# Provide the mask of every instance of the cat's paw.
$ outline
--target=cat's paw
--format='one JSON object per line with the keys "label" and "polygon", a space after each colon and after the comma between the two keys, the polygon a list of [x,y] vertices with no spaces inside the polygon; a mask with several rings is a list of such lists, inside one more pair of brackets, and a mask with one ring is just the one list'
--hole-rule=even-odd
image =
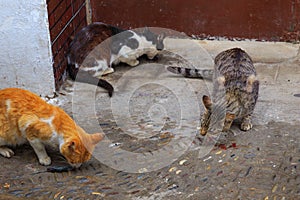
{"label": "cat's paw", "polygon": [[102,75],[106,75],[114,72],[114,69],[110,67],[106,69],[105,69],[103,73],[102,74]]}
{"label": "cat's paw", "polygon": [[246,131],[250,130],[253,126],[251,123],[242,123],[241,126],[241,130]]}
{"label": "cat's paw", "polygon": [[0,147],[0,154],[5,157],[8,158],[12,157],[14,154],[14,152],[10,149],[6,147]]}
{"label": "cat's paw", "polygon": [[155,53],[151,53],[147,54],[148,59],[152,60],[153,59],[154,59],[157,54]]}
{"label": "cat's paw", "polygon": [[137,66],[139,63],[139,61],[137,60],[131,60],[127,62],[128,65],[133,66]]}
{"label": "cat's paw", "polygon": [[39,162],[41,165],[45,165],[46,166],[51,164],[51,158],[48,156],[44,158],[40,158],[39,161]]}

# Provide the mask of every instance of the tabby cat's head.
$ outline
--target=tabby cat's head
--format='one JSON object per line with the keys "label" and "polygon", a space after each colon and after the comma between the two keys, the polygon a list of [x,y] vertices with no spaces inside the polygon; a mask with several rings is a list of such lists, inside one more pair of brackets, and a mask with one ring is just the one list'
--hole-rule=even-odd
{"label": "tabby cat's head", "polygon": [[211,112],[212,106],[212,102],[210,98],[208,96],[204,95],[202,99],[203,104],[206,110],[205,111],[202,116],[201,121],[201,125],[200,134],[204,136],[207,132],[210,124]]}
{"label": "tabby cat's head", "polygon": [[99,133],[89,134],[85,133],[84,130],[79,127],[77,129],[79,134],[75,134],[71,137],[66,139],[62,146],[61,144],[60,150],[61,154],[65,157],[71,166],[76,167],[80,167],[82,163],[88,161],[91,157],[93,151],[97,143],[101,141],[104,137],[104,133]]}

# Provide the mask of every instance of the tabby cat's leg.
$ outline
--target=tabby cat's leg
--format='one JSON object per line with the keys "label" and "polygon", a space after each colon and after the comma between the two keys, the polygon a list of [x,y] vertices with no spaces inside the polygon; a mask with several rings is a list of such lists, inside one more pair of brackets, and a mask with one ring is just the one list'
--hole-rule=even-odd
{"label": "tabby cat's leg", "polygon": [[1,146],[0,149],[0,155],[5,156],[3,157],[9,158],[13,156],[14,154],[14,152],[10,149],[6,147]]}
{"label": "tabby cat's leg", "polygon": [[34,140],[29,140],[30,145],[32,146],[39,160],[39,163],[42,165],[50,165],[51,163],[51,159],[47,154],[43,143],[38,139],[32,139]]}
{"label": "tabby cat's leg", "polygon": [[234,119],[235,119],[235,115],[233,114],[226,113],[225,121],[224,122],[224,126],[222,131],[226,132],[227,131],[229,130],[232,124]]}
{"label": "tabby cat's leg", "polygon": [[245,117],[242,119],[241,128],[241,130],[246,131],[250,130],[252,127],[253,126],[251,122],[251,115],[249,115]]}

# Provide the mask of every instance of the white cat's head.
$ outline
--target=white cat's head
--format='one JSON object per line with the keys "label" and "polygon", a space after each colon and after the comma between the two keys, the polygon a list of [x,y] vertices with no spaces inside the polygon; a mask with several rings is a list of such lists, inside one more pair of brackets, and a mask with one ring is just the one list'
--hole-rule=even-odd
{"label": "white cat's head", "polygon": [[144,36],[145,37],[147,41],[151,42],[156,48],[159,52],[160,51],[164,49],[164,44],[163,42],[166,36],[166,34],[164,33],[157,34],[152,31],[147,27],[146,26],[141,34],[141,36]]}

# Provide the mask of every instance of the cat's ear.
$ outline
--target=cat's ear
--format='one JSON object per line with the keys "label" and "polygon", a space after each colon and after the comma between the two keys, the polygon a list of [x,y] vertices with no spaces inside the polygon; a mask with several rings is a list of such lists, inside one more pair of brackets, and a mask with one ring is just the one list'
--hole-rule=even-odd
{"label": "cat's ear", "polygon": [[209,97],[205,95],[202,97],[202,101],[204,105],[207,110],[211,110],[212,105],[212,101],[211,101],[210,97]]}
{"label": "cat's ear", "polygon": [[166,33],[164,32],[158,35],[158,39],[159,41],[163,41],[166,36]]}
{"label": "cat's ear", "polygon": [[95,133],[90,135],[92,144],[95,145],[102,140],[104,140],[102,139],[106,136],[105,135],[104,133]]}

